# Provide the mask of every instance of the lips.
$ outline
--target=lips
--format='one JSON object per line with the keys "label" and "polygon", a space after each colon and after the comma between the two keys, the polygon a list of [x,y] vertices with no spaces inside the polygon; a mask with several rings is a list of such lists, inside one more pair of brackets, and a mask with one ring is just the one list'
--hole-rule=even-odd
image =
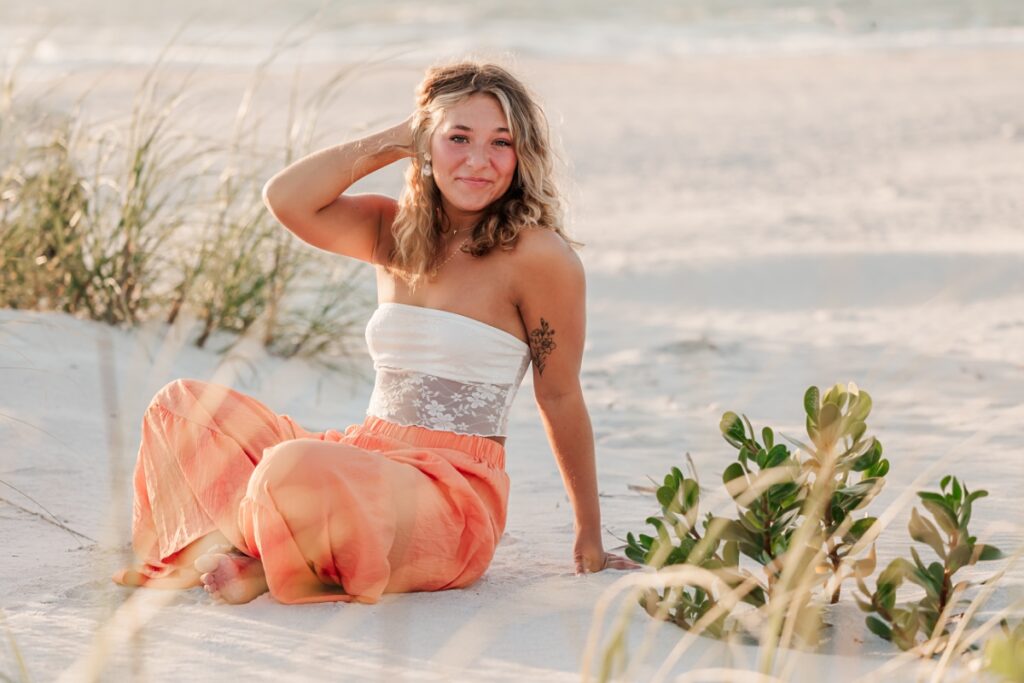
{"label": "lips", "polygon": [[469,177],[465,177],[456,179],[472,187],[483,187],[492,184],[493,181],[481,178]]}

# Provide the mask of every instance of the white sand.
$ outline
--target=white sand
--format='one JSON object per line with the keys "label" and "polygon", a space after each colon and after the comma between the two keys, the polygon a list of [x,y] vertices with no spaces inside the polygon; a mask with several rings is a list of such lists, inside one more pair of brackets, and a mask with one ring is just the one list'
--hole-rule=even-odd
{"label": "white sand", "polygon": [[[854,380],[876,399],[869,429],[881,439],[892,464],[889,485],[871,509],[881,512],[923,474],[929,488],[947,471],[992,494],[975,508],[976,532],[1008,551],[1024,544],[1018,501],[1024,485],[1019,436],[1024,400],[1024,98],[1024,51],[1017,49],[936,49],[866,53],[697,57],[640,65],[523,63],[520,70],[541,95],[571,161],[573,233],[587,245],[589,338],[582,376],[596,434],[606,546],[642,527],[654,499],[626,488],[660,476],[689,450],[712,493],[732,451],[717,434],[718,417],[729,408],[799,436],[801,396],[807,385]],[[254,365],[219,362],[158,325],[129,333],[59,315],[1,311],[0,321],[0,476],[39,504],[0,484],[0,607],[33,680],[83,680],[95,660],[101,680],[449,680],[577,680],[595,602],[623,573],[573,577],[571,514],[526,382],[512,413],[507,465],[513,484],[507,532],[485,577],[467,590],[385,597],[379,605],[282,606],[265,595],[244,607],[213,606],[203,592],[126,591],[110,583],[107,576],[124,561],[130,521],[130,477],[142,411],[153,392],[169,379],[186,375],[233,384],[314,429],[360,422],[371,384],[321,375],[300,364],[257,358]],[[851,680],[880,668],[893,648],[865,632],[847,590],[824,654],[799,656],[782,674],[791,680]],[[361,120],[389,121],[403,116],[417,72],[398,67],[369,82],[354,83],[344,104]],[[634,679],[646,680],[683,634],[674,627],[655,624],[637,608],[628,622],[631,653],[653,625],[652,649]],[[700,639],[674,668],[755,666],[757,650]],[[879,542],[879,563],[907,550],[905,507]],[[983,616],[1023,596],[1024,569],[1012,568]],[[75,536],[42,519],[40,504],[81,535]],[[9,642],[3,645],[0,674],[16,674]],[[397,174],[383,175],[366,187],[395,191]]]}

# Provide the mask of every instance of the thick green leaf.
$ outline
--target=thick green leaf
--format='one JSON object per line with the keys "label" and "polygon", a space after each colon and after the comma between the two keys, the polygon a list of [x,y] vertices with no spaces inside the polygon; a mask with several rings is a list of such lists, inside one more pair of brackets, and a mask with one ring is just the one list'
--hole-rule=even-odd
{"label": "thick green leaf", "polygon": [[859,441],[866,431],[866,423],[858,420],[853,422],[849,427],[850,438],[855,442]]}
{"label": "thick green leaf", "polygon": [[825,430],[837,423],[841,416],[838,406],[832,403],[827,403],[822,406],[818,416],[818,426],[819,430]]}
{"label": "thick green leaf", "polygon": [[740,541],[739,544],[740,553],[763,564],[763,551],[761,547],[754,543]]}
{"label": "thick green leaf", "polygon": [[696,481],[689,479],[685,479],[682,483],[682,494],[683,510],[687,511],[696,507],[699,502],[699,487]]}
{"label": "thick green leaf", "polygon": [[666,508],[670,506],[675,496],[675,490],[669,486],[662,486],[657,490],[656,495],[658,501],[661,506]]}
{"label": "thick green leaf", "polygon": [[[898,578],[898,583],[881,583],[881,577],[879,583],[875,598],[880,606],[887,611],[891,612],[894,607],[896,598],[896,590],[903,580],[902,573]],[[913,570],[910,564],[906,562],[906,566]],[[887,570],[892,569],[891,563]]]}
{"label": "thick green leaf", "polygon": [[685,478],[681,470],[676,466],[671,467],[671,472],[675,481],[675,485],[677,488],[681,485]]}
{"label": "thick green leaf", "polygon": [[765,466],[768,468],[775,467],[783,463],[790,455],[788,450],[784,444],[777,444],[769,450],[766,457]]}
{"label": "thick green leaf", "polygon": [[762,431],[762,440],[764,444],[765,448],[770,449],[774,446],[774,434],[771,428],[765,426]]}
{"label": "thick green leaf", "polygon": [[724,563],[728,566],[734,567],[738,566],[739,560],[739,544],[735,541],[729,541],[724,544],[722,555]]}
{"label": "thick green leaf", "polygon": [[685,563],[687,560],[687,554],[680,546],[672,549],[666,559],[665,566]]}
{"label": "thick green leaf", "polygon": [[749,510],[741,516],[739,520],[745,527],[755,532],[763,532],[765,529],[765,520],[753,510]]}
{"label": "thick green leaf", "polygon": [[877,479],[885,476],[889,470],[889,460],[882,459],[867,471],[866,475]]}
{"label": "thick green leaf", "polygon": [[926,571],[926,566],[921,559],[920,556],[915,547],[911,546],[909,550],[912,557],[915,565],[917,569],[923,572]]}
{"label": "thick green leaf", "polygon": [[804,404],[805,412],[811,422],[816,424],[819,410],[820,400],[819,389],[815,386],[811,386],[806,391],[804,397]]}
{"label": "thick green leaf", "polygon": [[985,490],[978,490],[970,493],[968,497],[971,501],[976,500],[980,498],[986,497],[990,494]]}
{"label": "thick green leaf", "polygon": [[908,527],[911,538],[916,541],[927,544],[940,558],[945,559],[946,555],[945,547],[941,536],[937,528],[928,520],[919,515],[916,508],[912,508],[911,516]]}
{"label": "thick green leaf", "polygon": [[987,545],[975,546],[982,548],[979,558],[980,561],[988,561],[1002,559],[1006,556],[995,546],[985,544]]}
{"label": "thick green leaf", "polygon": [[743,425],[739,417],[736,413],[730,411],[723,414],[720,423],[720,429],[726,439],[735,446],[739,446],[745,440],[746,436]]}
{"label": "thick green leaf", "polygon": [[833,524],[829,527],[829,533],[830,533],[841,524],[846,517],[846,513],[841,505],[833,504],[830,509]]}
{"label": "thick green leaf", "polygon": [[856,403],[851,410],[851,416],[855,419],[862,422],[866,420],[871,411],[873,404],[871,397],[867,392],[860,389]]}
{"label": "thick green leaf", "polygon": [[960,522],[959,527],[962,533],[966,534],[970,520],[971,520],[973,509],[973,503],[970,497],[966,497],[960,509]]}
{"label": "thick green leaf", "polygon": [[651,516],[646,519],[645,522],[653,526],[660,532],[664,531],[664,524],[663,520],[657,517]]}
{"label": "thick green leaf", "polygon": [[765,469],[767,465],[766,464],[768,453],[764,448],[756,450],[758,451],[754,455],[753,459],[757,464],[760,469]]}
{"label": "thick green leaf", "polygon": [[[819,433],[816,424],[812,418],[809,415],[806,419],[806,431],[811,440],[813,441],[817,439]],[[812,449],[804,448],[804,450],[810,451]]]}
{"label": "thick green leaf", "polygon": [[888,641],[892,641],[892,629],[877,617],[871,615],[866,618],[866,624],[869,630],[876,635]]}
{"label": "thick green leaf", "polygon": [[940,502],[930,498],[922,501],[923,506],[930,512],[940,528],[948,534],[952,534],[959,531],[959,526],[955,514],[948,504],[944,500]]}
{"label": "thick green leaf", "polygon": [[756,450],[759,446],[754,438],[756,434],[756,432],[749,419],[745,414],[741,414],[741,419],[745,427],[745,433],[753,444]]}
{"label": "thick green leaf", "polygon": [[906,574],[905,578],[925,589],[926,593],[933,598],[937,598],[942,588],[942,579],[936,581],[934,576],[930,573],[928,569],[921,561],[915,549],[911,547],[911,552],[917,566],[910,572]]}
{"label": "thick green leaf", "polygon": [[851,543],[859,540],[873,525],[877,520],[873,517],[867,517],[853,522],[844,539]]}
{"label": "thick green leaf", "polygon": [[749,530],[736,520],[728,520],[724,518],[714,518],[722,521],[721,525],[715,524],[716,530],[720,528],[720,536],[723,541],[736,541],[742,544],[745,542],[757,546],[758,538],[757,534]]}
{"label": "thick green leaf", "polygon": [[853,465],[861,464],[860,470],[873,463],[878,457],[874,450],[874,443],[873,439],[867,439],[856,441],[851,447],[840,456],[840,464],[846,464],[848,467],[851,460]]}
{"label": "thick green leaf", "polygon": [[916,616],[913,612],[907,611],[899,610],[894,612],[895,617],[901,621],[898,626],[894,624],[893,633],[893,642],[903,650],[909,650],[917,646],[916,636],[919,627]]}
{"label": "thick green leaf", "polygon": [[735,499],[743,495],[748,488],[748,484],[743,467],[740,463],[733,462],[723,471],[723,481],[729,494]]}
{"label": "thick green leaf", "polygon": [[948,554],[946,563],[952,574],[964,566],[970,564],[973,552],[972,548],[969,544],[961,543],[952,549]]}

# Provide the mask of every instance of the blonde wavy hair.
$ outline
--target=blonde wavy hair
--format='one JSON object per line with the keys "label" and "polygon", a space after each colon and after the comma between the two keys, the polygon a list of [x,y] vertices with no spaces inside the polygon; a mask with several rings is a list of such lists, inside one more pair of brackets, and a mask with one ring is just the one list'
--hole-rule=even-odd
{"label": "blonde wavy hair", "polygon": [[396,272],[414,289],[424,275],[435,273],[447,227],[439,190],[431,177],[422,176],[424,153],[428,151],[431,138],[449,108],[478,93],[490,94],[499,103],[508,121],[517,163],[511,184],[505,194],[490,205],[472,230],[469,241],[460,249],[478,258],[496,247],[512,250],[522,229],[536,227],[553,230],[574,247],[584,246],[565,234],[560,196],[553,177],[553,157],[547,120],[542,110],[522,83],[502,67],[492,64],[467,61],[429,68],[417,91],[417,107],[413,117],[413,160],[406,174],[406,181],[392,229],[396,240],[386,267],[389,272]]}

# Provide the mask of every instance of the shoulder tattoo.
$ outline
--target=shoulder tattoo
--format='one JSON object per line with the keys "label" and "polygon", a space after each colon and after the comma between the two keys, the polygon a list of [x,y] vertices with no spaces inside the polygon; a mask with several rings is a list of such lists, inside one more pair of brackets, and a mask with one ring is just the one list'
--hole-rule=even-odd
{"label": "shoulder tattoo", "polygon": [[553,339],[555,332],[549,325],[547,321],[541,318],[541,326],[529,333],[530,346],[532,361],[536,368],[539,374],[542,374],[545,367],[545,360],[550,353],[556,348],[556,344]]}

